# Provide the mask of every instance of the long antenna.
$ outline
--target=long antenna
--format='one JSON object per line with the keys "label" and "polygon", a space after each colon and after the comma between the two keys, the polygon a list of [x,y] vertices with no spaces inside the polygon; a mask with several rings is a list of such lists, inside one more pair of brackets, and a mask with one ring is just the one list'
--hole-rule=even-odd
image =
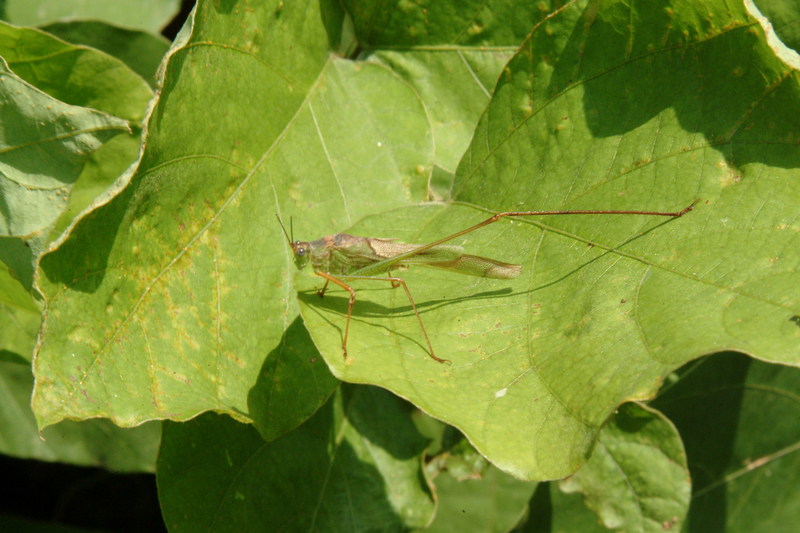
{"label": "long antenna", "polygon": [[[289,243],[293,248],[293,241],[289,234],[286,230],[278,214],[276,212],[276,218],[278,221],[283,232],[286,237]],[[293,230],[292,219],[290,216],[290,225],[292,233],[292,238],[293,236]]]}

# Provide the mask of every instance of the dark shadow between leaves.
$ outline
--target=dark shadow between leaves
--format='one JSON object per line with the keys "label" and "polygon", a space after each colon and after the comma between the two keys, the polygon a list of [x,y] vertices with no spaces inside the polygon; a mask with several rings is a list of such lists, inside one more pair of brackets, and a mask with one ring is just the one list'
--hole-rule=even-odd
{"label": "dark shadow between leaves", "polygon": [[[0,239],[0,262],[6,266],[10,275],[20,282],[26,291],[32,291],[34,274],[34,259],[36,244],[25,238],[5,237]],[[32,240],[36,241],[38,237]]]}
{"label": "dark shadow between leaves", "polygon": [[345,13],[339,4],[321,0],[319,3],[319,8],[322,20],[323,26],[327,35],[328,45],[332,52],[339,52],[346,46],[343,42],[343,38],[350,38],[355,39],[355,35],[347,36],[343,35],[344,21],[349,15]]}
{"label": "dark shadow between leaves", "polygon": [[300,317],[298,315],[287,329],[275,347],[266,356],[255,383],[248,392],[248,415],[265,441],[269,442],[294,429],[311,417],[329,398],[339,384],[338,380],[332,375],[313,343]]}
{"label": "dark shadow between leaves", "polygon": [[132,183],[109,203],[91,212],[74,227],[70,236],[54,251],[43,255],[40,262],[40,268],[51,282],[65,285],[72,290],[88,293],[95,293],[106,275],[109,255],[118,234],[119,227],[127,212],[136,187]]}
{"label": "dark shadow between leaves", "polygon": [[[402,520],[392,508],[386,493],[387,482],[373,464],[364,462],[346,439],[341,439],[341,428],[334,408],[335,400],[331,397],[313,416],[298,427],[273,441],[264,443],[250,427],[225,417],[208,413],[182,424],[166,424],[159,464],[159,498],[166,507],[165,514],[168,523],[179,522],[197,527],[197,513],[182,515],[188,501],[203,506],[216,496],[219,508],[214,517],[249,525],[251,531],[305,531],[329,528],[348,513],[365,529],[377,530],[389,524],[392,530],[400,530]],[[227,484],[214,494],[215,487],[209,484],[210,473],[225,476]],[[248,504],[242,507],[232,505],[231,487],[236,487],[236,493],[246,495]],[[185,450],[195,448],[201,451],[188,455]],[[360,502],[357,509],[350,508],[354,500]],[[235,517],[224,515],[232,512],[240,513]]]}
{"label": "dark shadow between leaves", "polygon": [[517,531],[528,533],[548,533],[552,531],[553,527],[552,522],[553,508],[551,494],[551,490],[556,490],[552,483],[539,483],[536,488],[528,504],[529,509],[528,514],[528,518],[523,526]]}
{"label": "dark shadow between leaves", "polygon": [[31,361],[26,359],[17,353],[7,350],[0,349],[0,363],[11,363],[29,367],[31,366]]}
{"label": "dark shadow between leaves", "polygon": [[731,352],[726,352],[690,363],[677,371],[681,379],[658,396],[651,405],[665,414],[676,426],[684,442],[693,485],[691,505],[688,518],[688,532],[725,531],[730,513],[735,511],[730,509],[727,500],[727,483],[721,483],[732,465],[747,376],[753,361],[749,356]]}
{"label": "dark shadow between leaves", "polygon": [[430,444],[430,440],[421,435],[411,419],[414,406],[384,389],[375,386],[344,384],[342,388],[343,400],[347,417],[352,426],[367,440],[385,450],[393,457],[399,460],[410,460],[421,455]]}

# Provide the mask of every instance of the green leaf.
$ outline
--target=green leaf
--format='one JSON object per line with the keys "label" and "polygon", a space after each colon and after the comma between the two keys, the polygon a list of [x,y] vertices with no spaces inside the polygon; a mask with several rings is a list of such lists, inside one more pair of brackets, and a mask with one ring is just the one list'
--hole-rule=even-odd
{"label": "green leaf", "polygon": [[[203,26],[188,26],[165,71],[162,97],[153,110],[142,160],[128,188],[114,200],[85,217],[58,251],[42,258],[41,289],[47,301],[43,339],[36,361],[35,410],[43,426],[63,419],[105,416],[126,427],[154,418],[184,420],[210,408],[252,421],[255,413],[277,412],[278,418],[255,421],[277,433],[295,427],[324,401],[336,385],[305,336],[287,330],[297,319],[297,304],[284,271],[286,244],[273,215],[284,210],[274,203],[277,191],[297,216],[308,211],[331,216],[333,225],[344,225],[360,216],[425,198],[426,174],[418,169],[429,162],[433,144],[417,93],[384,66],[357,64],[329,56],[329,45],[342,23],[341,12],[311,13],[319,7],[312,3],[307,12],[299,7],[278,12],[266,5],[248,14],[271,36],[267,47],[238,32],[242,22],[237,13],[220,13],[210,4],[200,4]],[[272,383],[282,396],[251,395],[251,388]],[[286,380],[308,384],[308,395],[280,386]],[[277,362],[288,374],[270,374]],[[214,128],[193,129],[192,124],[214,124]],[[287,350],[286,338],[302,340]],[[314,201],[292,202],[312,194]],[[384,107],[387,97],[397,108]],[[304,35],[300,47],[294,35]]]}
{"label": "green leaf", "polygon": [[[0,307],[3,311],[13,315],[20,311],[36,315],[35,321],[39,323],[41,310],[37,302],[27,290],[21,284],[13,268],[3,263],[0,267]],[[13,335],[12,331],[17,331],[18,325],[12,321],[5,321],[0,324],[14,324],[13,328],[6,329],[2,334],[4,348],[7,344],[13,346],[12,351],[25,354],[29,357],[33,352],[33,340],[35,340],[35,331],[31,337],[32,341],[24,344],[28,349],[22,349],[14,342],[8,343],[9,336]],[[5,243],[7,249],[9,243],[15,243],[16,255],[20,260],[20,264],[29,257],[30,251],[21,249],[26,245],[22,242],[10,239]]]}
{"label": "green leaf", "polygon": [[691,531],[765,532],[785,530],[787,524],[797,523],[800,518],[800,494],[797,490],[799,473],[797,453],[800,436],[798,399],[800,395],[800,377],[796,368],[766,364],[739,354],[726,354],[703,359],[680,370],[678,379],[670,381],[653,404],[673,421],[683,437],[693,482],[692,504],[687,522]]}
{"label": "green leaf", "polygon": [[[1,65],[4,98],[3,112],[5,127],[0,146],[4,154],[1,158],[4,202],[7,206],[0,221],[0,233],[5,236],[29,236],[48,226],[60,212],[66,202],[70,185],[75,181],[85,159],[105,141],[128,129],[127,122],[102,112],[63,103],[41,92],[13,73],[5,61]],[[2,50],[6,51],[21,43],[13,43],[7,39],[16,29],[0,24]]]}
{"label": "green leaf", "polygon": [[448,473],[442,473],[434,479],[439,503],[435,521],[423,531],[432,532],[494,531],[499,532],[510,531],[517,523],[527,510],[527,503],[537,486],[535,483],[520,481],[490,465],[478,478],[457,480]]}
{"label": "green leaf", "polygon": [[5,18],[14,24],[33,26],[52,22],[65,18],[74,19],[79,18],[100,20],[117,25],[146,30],[156,34],[171,21],[180,8],[180,0],[118,0],[110,2],[87,2],[83,0],[5,0]]}
{"label": "green leaf", "polygon": [[[443,429],[441,435],[434,439],[434,444],[440,445],[442,449],[438,453],[433,445],[427,452],[433,456],[426,466],[427,471],[432,478],[441,471],[446,471],[449,476],[460,482],[469,479],[480,479],[489,467],[487,460],[470,445],[463,435],[451,426],[439,422]],[[419,418],[416,422],[419,426]]]}
{"label": "green leaf", "polygon": [[169,46],[168,41],[159,35],[155,35],[141,31],[116,27],[102,22],[91,20],[83,21],[57,22],[40,27],[41,29],[68,42],[93,47],[121,60],[149,84],[154,89],[157,69]]}
{"label": "green leaf", "polygon": [[[28,290],[32,284],[33,262],[47,240],[47,233],[66,206],[71,188],[89,155],[110,138],[128,130],[127,122],[108,114],[83,107],[66,104],[43,93],[13,73],[4,60],[0,66],[0,94],[4,95],[2,107],[4,128],[0,137],[0,184],[4,208],[0,217],[0,233],[4,238],[0,244],[0,258],[10,269],[13,276]],[[0,25],[0,39],[8,34],[9,27]]]}
{"label": "green leaf", "polygon": [[370,59],[386,64],[411,84],[425,102],[435,141],[434,167],[431,179],[431,196],[438,200],[449,198],[456,167],[471,139],[479,116],[487,104],[501,70],[530,31],[531,24],[549,12],[544,5],[525,2],[496,1],[487,3],[470,0],[459,2],[436,2],[421,10],[400,1],[393,9],[379,3],[350,1],[345,3],[351,13],[360,45],[371,52]]}
{"label": "green leaf", "polygon": [[[65,422],[39,433],[30,404],[33,382],[30,363],[41,319],[41,307],[30,293],[32,265],[41,249],[49,240],[53,217],[61,216],[61,224],[66,225],[76,213],[104,189],[134,160],[138,150],[138,136],[119,136],[91,152],[101,141],[128,129],[126,122],[86,107],[90,106],[135,121],[140,121],[151,94],[145,83],[118,61],[94,50],[68,45],[40,31],[0,24],[0,53],[23,81],[39,86],[33,88],[16,79],[17,87],[24,86],[24,90],[7,89],[14,99],[29,99],[19,104],[23,118],[7,116],[6,133],[21,129],[30,137],[26,143],[7,147],[13,170],[6,175],[7,182],[15,185],[4,187],[4,200],[15,208],[9,215],[15,223],[34,220],[46,213],[49,218],[35,227],[23,228],[33,233],[4,238],[0,247],[5,264],[0,275],[0,358],[0,380],[3,384],[1,403],[6,407],[0,414],[0,447],[3,453],[19,457],[97,466],[120,471],[153,471],[160,434],[160,425],[153,424],[127,431],[120,430],[107,421]],[[19,201],[15,186],[29,193],[47,193],[48,179],[61,184],[49,191],[58,201]],[[50,132],[58,127],[71,133],[66,135]],[[42,152],[53,159],[49,170]],[[35,109],[33,114],[25,110],[26,104]],[[90,145],[82,137],[94,138]],[[97,129],[104,122],[106,131]],[[70,132],[80,126],[84,131]],[[75,171],[84,169],[79,178]]]}
{"label": "green leaf", "polygon": [[573,532],[590,533],[607,533],[608,529],[602,526],[599,522],[597,514],[588,509],[581,494],[565,494],[558,489],[558,483],[540,484],[531,503],[531,519],[522,530],[527,533],[544,533],[548,532],[569,533]]}
{"label": "green leaf", "polygon": [[[30,361],[41,321],[41,311],[34,306],[33,310],[2,304],[0,308],[0,322],[2,330],[0,337],[0,442],[0,453],[21,458],[61,462],[80,465],[101,467],[114,471],[154,471],[156,455],[161,433],[159,424],[153,423],[136,428],[123,430],[104,420],[90,420],[82,422],[64,421],[39,432],[30,404],[33,382]],[[34,302],[29,294],[23,291],[20,299],[27,297],[27,302]]]}
{"label": "green leaf", "polygon": [[[62,217],[64,226],[77,211],[95,197],[80,199],[86,189],[87,160],[98,190],[104,189],[133,161],[138,150],[138,139],[123,135],[110,149],[108,143],[94,151],[104,141],[129,128],[125,121],[85,107],[92,106],[111,113],[132,111],[131,103],[138,103],[140,109],[125,118],[140,120],[150,94],[146,86],[117,61],[95,51],[68,45],[39,31],[0,24],[0,52],[21,79],[7,75],[14,85],[5,84],[8,98],[6,133],[11,142],[7,144],[4,201],[13,208],[8,211],[9,231],[17,225],[16,234],[2,240],[0,251],[5,264],[0,275],[0,334],[4,359],[0,367],[0,379],[5,383],[2,403],[8,407],[1,415],[2,452],[15,456],[106,467],[117,470],[152,470],[160,431],[157,424],[125,433],[105,421],[94,421],[83,424],[66,422],[39,434],[30,405],[33,382],[29,365],[41,320],[41,307],[30,293],[34,261],[50,238],[49,233],[56,217]],[[110,151],[121,153],[122,160],[108,168]],[[11,115],[12,103],[16,107],[17,117]],[[107,76],[102,80],[96,75],[102,71]],[[25,83],[41,83],[35,89]],[[113,89],[106,83],[115,81]]]}
{"label": "green leaf", "polygon": [[691,487],[686,459],[681,440],[674,426],[657,412],[633,403],[624,405],[602,430],[590,459],[577,473],[559,484],[562,491],[569,493],[581,492],[584,496],[586,505],[598,514],[602,524],[608,529],[623,532],[662,532],[666,530],[679,530],[688,510]]}
{"label": "green leaf", "polygon": [[[88,157],[81,173],[70,189],[69,200],[53,229],[54,236],[59,234],[79,212],[92,203],[137,158],[140,142],[139,127],[153,93],[144,80],[124,63],[95,49],[63,42],[39,30],[0,24],[0,51],[18,75],[41,90],[66,103],[97,109],[130,121],[134,134],[113,138]],[[161,57],[148,56],[145,50],[139,50],[137,56],[159,62]],[[75,24],[58,26],[64,31],[65,26],[76,30]],[[105,27],[97,22],[90,27]],[[95,41],[106,42],[96,35]]]}
{"label": "green leaf", "polygon": [[[138,150],[138,136],[119,136],[94,151],[100,143],[129,128],[125,121],[86,107],[91,106],[110,113],[120,113],[135,121],[140,121],[151,94],[145,83],[118,61],[94,50],[68,45],[40,31],[0,24],[0,53],[21,78],[6,76],[13,84],[6,83],[6,136],[14,141],[6,144],[4,200],[12,209],[7,212],[10,227],[37,222],[34,226],[18,228],[18,233],[2,240],[0,253],[5,264],[0,272],[0,380],[3,384],[1,403],[6,407],[0,414],[0,447],[3,453],[19,457],[97,466],[123,471],[152,471],[161,429],[156,423],[124,432],[107,421],[65,422],[39,433],[30,404],[33,383],[30,362],[41,321],[41,307],[30,293],[34,260],[49,240],[54,218],[60,216],[62,226],[104,189],[134,160]],[[16,107],[16,118],[9,110]],[[34,88],[24,82],[41,85]]]}
{"label": "green leaf", "polygon": [[303,425],[271,443],[264,442],[255,430],[222,417],[207,415],[181,425],[166,424],[158,466],[159,499],[170,531],[196,531],[200,529],[220,531],[326,531],[342,529],[357,531],[397,531],[426,524],[431,519],[433,500],[423,479],[420,457],[427,443],[415,429],[405,403],[380,388],[344,387]]}
{"label": "green leaf", "polygon": [[633,209],[678,210],[700,197],[698,208],[677,221],[637,216],[551,217],[501,222],[457,240],[469,252],[523,265],[523,276],[511,281],[484,280],[419,269],[404,274],[437,355],[454,363],[442,366],[428,357],[425,339],[405,293],[384,282],[354,282],[358,290],[345,361],[340,350],[345,326],[346,294],[331,289],[322,302],[313,293],[314,281],[298,280],[304,322],[336,376],[346,381],[379,384],[412,401],[428,413],[461,429],[475,446],[501,468],[525,479],[558,479],[576,470],[584,461],[601,425],[621,402],[651,397],[670,370],[701,354],[732,347],[768,360],[798,365],[800,298],[798,225],[797,135],[787,118],[799,108],[798,74],[775,57],[756,24],[743,11],[729,12],[723,3],[705,3],[700,18],[689,3],[668,13],[658,4],[636,5],[636,39],[629,40],[630,5],[610,1],[605,8],[580,13],[582,19],[556,17],[538,29],[506,69],[457,173],[452,205],[403,208],[359,221],[348,233],[426,243],[478,223],[492,211],[538,209]]}
{"label": "green leaf", "polygon": [[[533,32],[503,71],[479,124],[469,122],[486,97],[493,62],[456,107],[463,126],[445,131],[446,112],[433,112],[456,91],[441,73],[425,81],[435,62],[400,61],[424,27],[441,55],[479,54],[486,45],[448,2],[437,3],[427,11],[401,1],[361,17],[354,2],[349,14],[329,4],[272,2],[244,10],[220,10],[215,2],[200,2],[169,56],[138,171],[122,194],[84,218],[58,249],[42,258],[39,280],[48,307],[36,363],[35,409],[41,426],[68,418],[103,416],[127,426],[155,418],[184,420],[211,409],[255,422],[267,440],[297,425],[323,402],[336,384],[322,368],[318,352],[341,380],[384,386],[461,431],[499,468],[525,479],[563,478],[583,465],[602,425],[622,402],[650,397],[670,371],[701,354],[732,347],[772,361],[797,364],[799,297],[797,137],[791,120],[798,108],[797,73],[776,58],[752,17],[722,2],[632,5],[608,0],[598,7],[573,4],[548,19],[549,8],[531,14],[509,8]],[[523,265],[523,276],[513,280],[487,280],[420,268],[402,272],[436,352],[453,363],[445,366],[432,359],[406,293],[383,281],[352,282],[357,290],[346,360],[341,353],[348,294],[333,286],[320,300],[321,277],[294,272],[290,250],[273,216],[294,217],[294,235],[304,241],[339,232],[425,243],[476,224],[496,211],[528,209],[680,209],[700,197],[697,209],[678,220],[642,216],[546,217],[506,220],[457,239],[469,252]],[[353,48],[351,38],[363,46],[356,60],[334,55]],[[451,187],[446,178],[455,159],[461,159]],[[424,204],[437,197],[454,199],[448,204]],[[295,394],[287,383],[308,385]],[[452,77],[463,81],[473,66]]]}
{"label": "green leaf", "polygon": [[95,49],[64,42],[40,30],[28,28],[19,28],[0,22],[0,49],[9,65],[17,75],[40,90],[61,101],[69,104],[96,109],[137,124],[143,119],[152,92],[144,80],[121,61]]}
{"label": "green leaf", "polygon": [[[28,351],[17,353],[0,348],[0,453],[14,457],[44,461],[55,461],[77,465],[101,467],[109,470],[123,472],[153,472],[161,433],[160,423],[150,423],[136,428],[120,429],[106,420],[64,421],[39,432],[30,405],[30,400],[33,383],[30,364],[25,358],[30,355],[40,320],[39,314],[27,313],[9,317],[7,308],[0,307],[3,321],[18,328],[16,332],[10,327],[5,328],[18,336],[30,334]],[[10,339],[3,336],[3,345],[8,345]],[[28,323],[20,323],[20,318],[26,318]]]}

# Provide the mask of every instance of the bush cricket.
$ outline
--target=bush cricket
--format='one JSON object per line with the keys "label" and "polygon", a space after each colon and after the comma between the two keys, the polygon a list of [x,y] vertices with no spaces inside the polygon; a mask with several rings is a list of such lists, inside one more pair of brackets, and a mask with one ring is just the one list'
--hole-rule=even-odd
{"label": "bush cricket", "polygon": [[349,301],[345,329],[342,343],[343,357],[347,359],[347,342],[352,312],[356,298],[354,289],[346,283],[355,280],[365,280],[389,282],[393,288],[403,287],[416,317],[428,347],[428,356],[441,363],[450,362],[436,355],[411,293],[404,280],[391,274],[391,270],[404,269],[413,266],[427,266],[475,276],[499,279],[510,279],[520,276],[522,265],[511,264],[487,258],[465,254],[462,247],[445,243],[507,217],[566,215],[640,215],[678,218],[692,210],[697,201],[680,211],[670,212],[628,210],[572,210],[550,211],[520,211],[500,212],[473,226],[427,244],[408,244],[389,239],[363,237],[346,234],[329,235],[311,242],[293,241],[293,226],[289,234],[277,214],[278,221],[292,250],[296,267],[301,270],[310,262],[315,274],[325,279],[325,284],[316,294],[323,297],[330,281],[349,292]]}

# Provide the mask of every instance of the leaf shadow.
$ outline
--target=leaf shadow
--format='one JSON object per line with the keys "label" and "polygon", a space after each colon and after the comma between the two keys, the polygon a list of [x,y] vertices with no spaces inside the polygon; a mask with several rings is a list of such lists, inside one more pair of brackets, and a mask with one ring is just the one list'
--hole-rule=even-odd
{"label": "leaf shadow", "polygon": [[333,376],[317,350],[299,315],[289,325],[281,338],[265,357],[255,383],[248,392],[248,417],[252,419],[255,426],[265,441],[269,442],[290,431],[306,421],[310,417],[326,402],[337,388],[339,381]]}
{"label": "leaf shadow", "polygon": [[[413,309],[411,305],[394,306],[390,307],[374,301],[359,298],[358,295],[363,292],[374,293],[384,291],[397,290],[392,288],[375,289],[371,288],[360,288],[356,292],[356,301],[353,307],[352,317],[376,318],[383,317],[389,314],[397,316],[413,316]],[[420,300],[415,297],[415,304],[417,309],[421,314],[435,310],[446,305],[468,301],[490,299],[514,294],[513,288],[506,288],[450,298],[442,298],[427,300]],[[346,314],[349,297],[328,293],[323,297],[319,297],[316,291],[312,290],[298,291],[298,298],[308,305],[319,307],[332,311]]]}
{"label": "leaf shadow", "polygon": [[[660,394],[651,405],[665,414],[677,428],[684,442],[692,483],[692,503],[689,511],[688,532],[724,531],[730,519],[731,510],[728,500],[728,484],[724,482],[734,461],[740,422],[742,418],[744,395],[748,387],[747,378],[754,364],[753,359],[746,355],[734,352],[724,352],[687,364],[676,372],[681,379]],[[709,421],[713,421],[714,431],[708,431]]]}
{"label": "leaf shadow", "polygon": [[85,293],[94,293],[101,285],[108,270],[108,260],[119,232],[120,225],[125,217],[136,218],[137,213],[128,213],[131,202],[139,186],[139,181],[133,180],[125,189],[108,203],[90,212],[73,228],[71,233],[57,249],[41,256],[39,267],[47,276],[51,283],[63,284],[73,290]]}
{"label": "leaf shadow", "polygon": [[412,421],[411,414],[416,408],[406,400],[380,387],[369,385],[359,385],[344,383],[341,390],[345,412],[349,422],[357,432],[372,444],[379,446],[397,460],[411,460],[422,455],[430,443],[429,439],[422,435]]}
{"label": "leaf shadow", "polygon": [[[551,83],[550,92],[556,94],[578,84],[585,90],[583,101],[587,124],[595,137],[604,138],[627,134],[643,126],[668,109],[673,110],[680,127],[693,134],[700,133],[705,139],[703,146],[718,151],[730,167],[741,169],[750,162],[785,168],[796,168],[800,163],[800,153],[783,140],[792,137],[795,127],[792,121],[780,118],[796,115],[797,102],[783,88],[792,68],[766,63],[765,44],[759,29],[751,32],[741,20],[706,28],[685,28],[686,34],[673,31],[666,41],[633,51],[626,48],[629,44],[609,17],[599,16],[584,32],[576,31],[564,50]],[[644,7],[638,28],[659,34],[676,23],[666,11]],[[587,50],[602,44],[602,48],[629,50],[624,56],[607,55],[604,60],[593,63],[577,60]],[[576,78],[574,64],[585,64],[584,71]],[[674,85],[679,80],[681,90],[663,90]],[[679,146],[676,153],[691,148]],[[732,91],[732,81],[739,90]],[[740,65],[752,66],[743,70]]]}

